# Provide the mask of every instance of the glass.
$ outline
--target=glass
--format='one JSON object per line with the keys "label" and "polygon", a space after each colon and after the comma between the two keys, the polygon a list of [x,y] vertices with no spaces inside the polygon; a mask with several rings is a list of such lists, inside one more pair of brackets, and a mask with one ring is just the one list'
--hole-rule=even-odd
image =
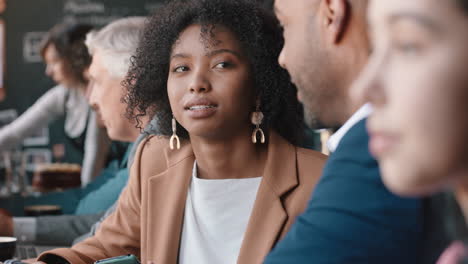
{"label": "glass", "polygon": [[23,177],[26,184],[25,195],[35,195],[37,194],[34,189],[32,185],[33,185],[34,177],[40,173],[40,168],[47,164],[50,164],[52,160],[52,154],[49,149],[33,148],[35,149],[26,149],[23,154]]}
{"label": "glass", "polygon": [[3,161],[4,180],[4,184],[0,190],[0,195],[4,197],[19,193],[23,191],[26,185],[25,180],[24,174],[23,157],[23,152],[17,149],[8,151],[4,151],[2,155]]}
{"label": "glass", "polygon": [[9,186],[11,181],[11,172],[10,168],[7,168],[7,163],[9,163],[8,153],[6,152],[0,152],[0,182],[1,180],[0,189],[0,197],[8,197],[10,194]]}

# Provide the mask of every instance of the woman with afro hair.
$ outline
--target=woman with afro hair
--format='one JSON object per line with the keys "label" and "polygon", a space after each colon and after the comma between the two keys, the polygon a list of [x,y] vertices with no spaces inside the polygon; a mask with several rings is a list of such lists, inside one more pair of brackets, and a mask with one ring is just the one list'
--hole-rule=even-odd
{"label": "woman with afro hair", "polygon": [[286,233],[295,219],[304,209],[325,162],[325,155],[298,147],[302,139],[303,123],[301,107],[297,100],[296,91],[287,74],[276,62],[283,43],[281,30],[275,17],[252,1],[242,0],[199,0],[171,1],[151,17],[126,80],[128,116],[139,121],[141,117],[155,115],[163,135],[150,137],[140,144],[131,172],[128,188],[122,194],[116,212],[103,223],[96,236],[70,249],[60,249],[43,254],[39,259],[47,263],[91,263],[99,259],[126,254],[135,254],[145,263],[262,263],[265,256]]}

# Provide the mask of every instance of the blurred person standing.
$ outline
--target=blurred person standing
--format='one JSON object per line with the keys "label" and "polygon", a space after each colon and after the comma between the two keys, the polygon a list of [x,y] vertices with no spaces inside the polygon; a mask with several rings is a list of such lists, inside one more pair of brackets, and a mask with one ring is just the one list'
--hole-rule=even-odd
{"label": "blurred person standing", "polygon": [[95,178],[103,167],[107,157],[108,148],[110,141],[107,136],[104,128],[99,127],[96,116],[90,107],[85,97],[88,81],[85,77],[85,72],[91,63],[91,58],[84,43],[86,34],[91,30],[93,26],[82,24],[58,24],[49,31],[42,45],[41,54],[46,66],[45,73],[58,84],[38,99],[36,103],[27,110],[16,120],[10,124],[0,129],[0,150],[8,150],[21,144],[23,140],[36,130],[45,126],[60,117],[65,115],[65,134],[70,143],[83,154],[81,178],[82,185],[85,185]]}

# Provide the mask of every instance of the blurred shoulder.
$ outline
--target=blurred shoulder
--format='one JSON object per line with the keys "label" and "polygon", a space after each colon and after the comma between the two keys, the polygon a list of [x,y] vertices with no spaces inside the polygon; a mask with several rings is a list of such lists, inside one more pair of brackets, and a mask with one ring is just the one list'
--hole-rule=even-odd
{"label": "blurred shoulder", "polygon": [[151,175],[159,171],[164,171],[167,167],[168,162],[166,154],[169,147],[168,140],[167,136],[154,135],[150,135],[145,138],[139,143],[138,148],[135,155],[135,164],[138,164],[142,174],[145,175],[145,172],[150,172]]}
{"label": "blurred shoulder", "polygon": [[314,182],[319,179],[326,162],[329,156],[323,154],[320,152],[313,150],[296,147],[297,158],[297,162],[298,174],[300,178],[308,179]]}
{"label": "blurred shoulder", "polygon": [[139,146],[144,152],[149,154],[154,153],[158,153],[169,150],[169,137],[160,135],[148,135],[140,142]]}
{"label": "blurred shoulder", "polygon": [[153,174],[163,171],[189,156],[193,156],[193,154],[189,140],[181,140],[181,149],[171,150],[169,146],[169,137],[160,135],[149,135],[139,143],[137,152],[135,156],[135,160],[139,165],[142,170],[142,172],[147,171]]}
{"label": "blurred shoulder", "polygon": [[320,152],[314,150],[297,147],[296,150],[298,163],[305,166],[312,167],[319,166],[321,169],[327,160],[328,156]]}

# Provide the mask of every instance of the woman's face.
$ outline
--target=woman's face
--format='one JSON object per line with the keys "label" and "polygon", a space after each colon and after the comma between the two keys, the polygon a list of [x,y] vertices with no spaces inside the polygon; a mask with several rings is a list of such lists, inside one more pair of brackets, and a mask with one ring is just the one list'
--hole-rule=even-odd
{"label": "woman's face", "polygon": [[374,50],[369,62],[354,88],[355,95],[364,97],[374,105],[374,112],[368,122],[368,129],[371,135],[370,150],[379,159],[384,181],[391,190],[402,195],[419,195],[434,192],[461,179],[460,175],[468,171],[468,15],[452,0],[395,0],[389,1],[373,0],[369,9],[370,30]]}
{"label": "woman's face", "polygon": [[191,137],[195,136],[222,139],[241,133],[250,131],[250,114],[254,108],[254,93],[250,78],[250,67],[239,42],[233,33],[221,26],[215,26],[213,38],[207,40],[205,35],[201,36],[201,27],[197,25],[191,25],[181,33],[172,50],[167,86],[170,103],[175,118],[189,133]]}
{"label": "woman's face", "polygon": [[49,44],[45,50],[44,55],[44,60],[46,65],[46,69],[45,73],[50,77],[58,84],[60,84],[72,88],[73,83],[70,77],[69,70],[66,64],[66,61],[61,58],[58,53],[54,44]]}

